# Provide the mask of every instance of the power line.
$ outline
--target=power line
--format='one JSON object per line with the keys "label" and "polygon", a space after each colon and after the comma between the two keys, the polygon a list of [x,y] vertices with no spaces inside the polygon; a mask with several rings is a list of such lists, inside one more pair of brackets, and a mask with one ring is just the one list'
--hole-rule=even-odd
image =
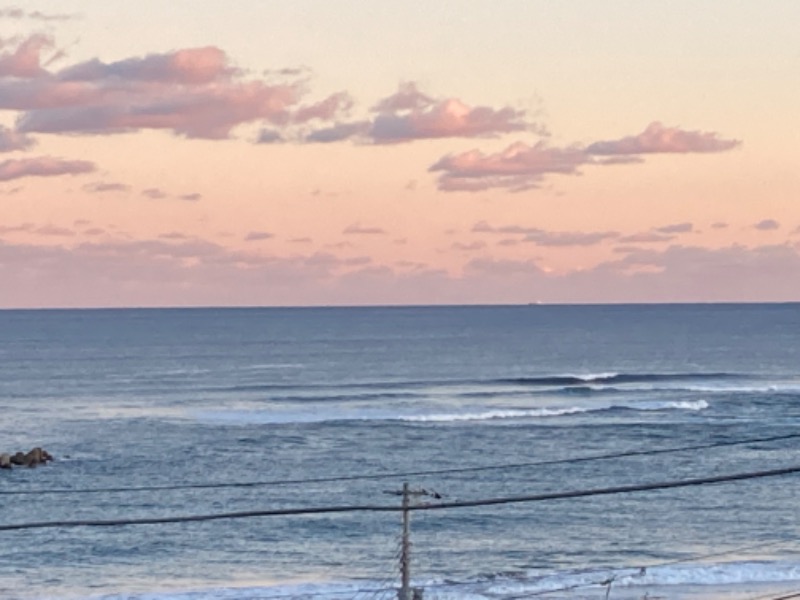
{"label": "power line", "polygon": [[73,489],[66,488],[25,490],[0,490],[0,495],[84,494],[91,493],[103,493],[161,491],[193,489],[243,488],[341,482],[361,480],[396,479],[412,477],[440,475],[523,468],[587,462],[639,456],[645,456],[701,450],[800,438],[800,433],[775,436],[718,442],[686,446],[591,455],[560,459],[514,463],[505,463],[481,466],[396,472],[295,479],[285,479],[243,482],[211,483],[194,483],[157,486],[119,487]]}
{"label": "power line", "polygon": [[400,512],[404,510],[425,511],[534,502],[669,489],[788,475],[800,472],[800,465],[777,469],[645,484],[618,486],[551,493],[414,505],[405,508],[396,506],[380,505],[360,505],[289,508],[169,517],[155,517],[132,519],[57,521],[0,525],[0,531],[5,531],[50,528],[86,527],[101,527],[179,523],[276,516],[316,515],[357,512]]}
{"label": "power line", "polygon": [[[582,588],[609,585],[621,578],[640,577],[644,576],[647,570],[679,564],[688,564],[711,558],[715,558],[739,553],[745,551],[785,544],[788,540],[772,540],[772,541],[742,546],[724,551],[695,555],[689,558],[671,560],[643,565],[609,569],[600,572],[604,574],[603,579],[596,581],[572,584],[568,586],[543,590],[506,597],[506,600],[521,600],[526,598],[539,596]],[[782,598],[771,598],[771,594],[749,599],[750,600],[785,600]]]}
{"label": "power line", "polygon": [[550,493],[474,500],[467,500],[433,504],[422,504],[411,506],[409,510],[430,510],[473,507],[576,498],[584,497],[676,488],[745,480],[784,475],[800,472],[800,465],[778,469],[690,479],[647,484],[642,484]]}

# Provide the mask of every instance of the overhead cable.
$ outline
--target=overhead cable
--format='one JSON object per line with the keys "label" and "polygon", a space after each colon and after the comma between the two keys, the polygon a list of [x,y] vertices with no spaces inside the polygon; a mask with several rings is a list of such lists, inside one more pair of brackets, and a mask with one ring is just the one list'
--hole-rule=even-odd
{"label": "overhead cable", "polygon": [[19,490],[0,490],[0,495],[86,494],[91,493],[118,493],[199,489],[243,488],[341,482],[361,480],[396,479],[411,477],[430,476],[559,465],[641,456],[664,454],[779,441],[800,438],[800,433],[765,437],[716,442],[686,446],[590,455],[559,459],[513,463],[502,463],[489,465],[386,473],[374,473],[294,479],[282,479],[238,482],[196,483],[128,487],[35,489]]}
{"label": "overhead cable", "polygon": [[406,508],[386,505],[356,505],[286,508],[168,517],[151,517],[127,519],[59,521],[40,522],[0,525],[0,531],[7,531],[48,528],[101,527],[179,523],[276,516],[316,515],[358,512],[377,512],[426,511],[523,503],[660,490],[748,480],[788,475],[800,472],[800,465],[778,469],[651,483],[538,494],[413,505]]}

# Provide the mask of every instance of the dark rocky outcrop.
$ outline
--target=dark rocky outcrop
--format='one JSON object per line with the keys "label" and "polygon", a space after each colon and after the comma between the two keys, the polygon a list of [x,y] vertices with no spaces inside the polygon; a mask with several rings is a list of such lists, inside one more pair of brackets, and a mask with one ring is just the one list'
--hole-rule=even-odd
{"label": "dark rocky outcrop", "polygon": [[36,467],[37,465],[44,464],[53,460],[53,456],[47,451],[40,447],[36,447],[26,453],[19,451],[13,454],[5,453],[0,454],[0,469],[11,469],[13,465],[31,467]]}

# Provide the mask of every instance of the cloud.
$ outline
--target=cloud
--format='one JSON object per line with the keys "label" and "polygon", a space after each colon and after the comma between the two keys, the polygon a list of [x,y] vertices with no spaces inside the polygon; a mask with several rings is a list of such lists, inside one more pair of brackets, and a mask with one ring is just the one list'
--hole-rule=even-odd
{"label": "cloud", "polygon": [[435,99],[420,92],[414,82],[401,83],[396,93],[378,102],[372,110],[378,113],[371,125],[370,138],[374,143],[391,143],[451,137],[492,137],[507,133],[523,131],[542,131],[537,125],[527,121],[525,111],[504,107],[499,109],[483,106],[470,106],[456,98]]}
{"label": "cloud", "polygon": [[305,136],[305,141],[309,142],[324,143],[329,143],[342,141],[365,134],[369,129],[369,123],[365,121],[345,123],[337,123],[329,127],[322,128],[312,131]]}
{"label": "cloud", "polygon": [[459,242],[453,243],[451,247],[456,250],[470,252],[480,250],[486,247],[486,244],[483,242],[477,241],[470,243],[461,243]]}
{"label": "cloud", "polygon": [[189,193],[180,195],[179,194],[178,199],[185,201],[192,202],[196,202],[202,199],[202,194],[196,192],[193,193]]}
{"label": "cloud", "polygon": [[626,243],[656,243],[667,242],[673,240],[675,236],[673,235],[667,235],[663,233],[657,233],[652,231],[650,232],[638,233],[620,237],[618,241]]}
{"label": "cloud", "polygon": [[763,231],[771,231],[776,230],[780,228],[779,222],[774,219],[764,219],[755,224],[753,227],[758,230]]}
{"label": "cloud", "polygon": [[347,226],[342,233],[346,235],[386,235],[387,232],[383,229],[376,227],[368,227],[362,226],[358,223]]}
{"label": "cloud", "polygon": [[439,189],[447,191],[461,190],[476,191],[494,188],[505,188],[512,191],[520,191],[538,187],[544,175],[549,173],[576,174],[579,166],[587,163],[587,157],[583,151],[577,148],[560,148],[548,147],[543,141],[531,146],[518,142],[509,146],[501,152],[487,155],[477,150],[472,150],[459,154],[452,154],[442,158],[428,169],[432,172],[442,172],[438,181]]}
{"label": "cloud", "polygon": [[274,237],[274,234],[268,232],[260,231],[251,231],[244,237],[245,241],[260,241],[270,239]]}
{"label": "cloud", "polygon": [[540,246],[558,246],[562,247],[583,246],[590,246],[595,245],[607,240],[615,239],[619,237],[619,233],[612,231],[588,232],[553,232],[542,231],[528,234],[523,241],[530,242]]}
{"label": "cloud", "polygon": [[117,182],[95,182],[87,184],[81,187],[84,190],[91,193],[116,192],[126,192],[131,189],[129,185]]}
{"label": "cloud", "polygon": [[665,127],[658,121],[651,123],[642,133],[616,140],[594,142],[585,149],[588,154],[607,155],[621,155],[655,153],[697,153],[720,152],[729,150],[741,144],[740,140],[724,139],[720,138],[717,133],[683,130],[676,127]]}
{"label": "cloud", "polygon": [[0,125],[0,152],[7,152],[25,150],[33,146],[35,142],[31,137]]}
{"label": "cloud", "polygon": [[417,86],[414,82],[401,82],[396,93],[389,96],[381,100],[373,107],[373,111],[381,113],[395,113],[399,111],[421,111],[435,104],[435,99],[420,92]]}
{"label": "cloud", "polygon": [[446,99],[432,106],[428,110],[414,111],[407,114],[379,114],[372,124],[370,135],[375,143],[392,143],[423,139],[430,139],[450,137],[474,137],[495,136],[500,134],[526,130],[531,127],[524,121],[524,111],[519,111],[508,107],[496,110],[489,107],[471,107],[456,99]]}
{"label": "cloud", "polygon": [[10,7],[12,8],[0,9],[0,18],[17,19],[22,19],[27,18],[32,20],[48,22],[55,21],[64,21],[76,18],[76,15],[68,14],[49,14],[38,11],[33,11],[27,12],[17,7]]}
{"label": "cloud", "polygon": [[53,47],[53,42],[50,37],[40,34],[35,34],[22,41],[13,52],[0,54],[0,77],[29,78],[37,77],[45,73],[40,63],[42,51]]}
{"label": "cloud", "polygon": [[515,225],[495,227],[490,225],[485,221],[479,221],[472,227],[471,231],[477,233],[517,234],[535,234],[541,231],[540,229],[531,227],[526,227]]}
{"label": "cloud", "polygon": [[96,170],[95,164],[89,161],[77,160],[67,160],[45,156],[43,157],[20,159],[10,159],[0,163],[0,181],[6,181],[29,176],[42,177],[64,175],[74,175],[92,172]]}
{"label": "cloud", "polygon": [[740,141],[720,139],[715,133],[687,131],[676,128],[666,128],[655,121],[641,134],[612,141],[595,142],[586,147],[572,146],[561,148],[548,146],[543,140],[531,146],[521,142],[514,143],[501,152],[487,155],[476,149],[461,153],[444,156],[428,169],[432,172],[441,172],[438,181],[438,189],[445,191],[482,191],[495,188],[505,189],[509,191],[523,191],[538,188],[547,174],[579,174],[579,167],[584,165],[607,166],[623,164],[634,164],[643,162],[639,154],[663,152],[683,153],[698,152],[720,152],[738,146]]}
{"label": "cloud", "polygon": [[[485,221],[480,221],[473,226],[471,231],[475,233],[481,233],[505,235],[522,235],[523,239],[514,241],[515,243],[521,241],[543,246],[560,246],[564,247],[571,246],[588,246],[595,245],[604,241],[618,238],[620,234],[614,231],[582,232],[547,231],[539,228],[514,225],[496,227],[489,224]],[[504,239],[503,245],[514,245]]]}
{"label": "cloud", "polygon": [[166,198],[167,196],[166,192],[158,188],[147,188],[141,192],[142,195],[148,198],[156,200]]}
{"label": "cloud", "polygon": [[724,229],[728,228],[728,224],[724,222],[715,222],[711,224],[711,228],[714,229]]}
{"label": "cloud", "polygon": [[23,111],[17,121],[18,131],[48,133],[114,133],[146,129],[167,130],[181,136],[214,139],[228,138],[234,128],[242,124],[265,121],[277,124],[286,123],[302,94],[300,83],[268,83],[258,80],[245,80],[222,50],[212,46],[183,49],[106,63],[96,59],[69,66],[57,72],[49,72],[41,66],[40,51],[53,45],[47,36],[31,36],[19,44],[15,50],[0,56],[0,108]]}
{"label": "cloud", "polygon": [[174,84],[197,85],[230,80],[236,71],[230,64],[225,53],[215,46],[185,49],[163,54],[150,54],[144,57],[127,59],[111,63],[105,63],[95,59],[64,69],[57,74],[60,81],[69,81],[106,82],[116,80],[122,82],[133,82],[137,81]]}
{"label": "cloud", "polygon": [[693,224],[689,222],[683,222],[677,223],[654,228],[655,232],[663,234],[669,234],[688,233],[693,231]]}
{"label": "cloud", "polygon": [[[393,144],[427,139],[493,137],[513,132],[530,131],[542,131],[539,126],[527,120],[525,111],[505,107],[497,109],[484,106],[471,106],[456,98],[435,99],[420,92],[415,83],[401,83],[397,92],[379,101],[371,110],[375,115],[366,120],[338,121],[331,125],[310,131],[304,137],[305,141],[330,143],[351,139],[374,144]],[[298,111],[294,121],[301,122],[310,118],[334,119],[353,106],[349,95],[341,92],[331,96],[321,103]]]}
{"label": "cloud", "polygon": [[308,106],[304,106],[297,109],[292,116],[292,121],[296,123],[304,123],[314,119],[325,120],[330,120],[338,116],[341,112],[349,110],[353,105],[353,99],[345,92],[338,92],[317,103]]}
{"label": "cloud", "polygon": [[283,141],[281,133],[273,129],[265,128],[261,129],[255,143],[264,144],[275,143]]}
{"label": "cloud", "polygon": [[48,225],[37,228],[34,232],[45,236],[70,237],[75,236],[75,232],[73,230],[61,227],[51,225]]}

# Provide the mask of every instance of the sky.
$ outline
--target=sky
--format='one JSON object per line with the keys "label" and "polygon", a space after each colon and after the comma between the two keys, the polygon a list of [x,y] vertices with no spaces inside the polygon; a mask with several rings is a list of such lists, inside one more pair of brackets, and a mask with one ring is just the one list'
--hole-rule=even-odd
{"label": "sky", "polygon": [[800,3],[793,0],[750,1],[530,0],[400,0],[188,1],[27,0],[0,6],[0,308],[696,302],[800,302],[800,36]]}

